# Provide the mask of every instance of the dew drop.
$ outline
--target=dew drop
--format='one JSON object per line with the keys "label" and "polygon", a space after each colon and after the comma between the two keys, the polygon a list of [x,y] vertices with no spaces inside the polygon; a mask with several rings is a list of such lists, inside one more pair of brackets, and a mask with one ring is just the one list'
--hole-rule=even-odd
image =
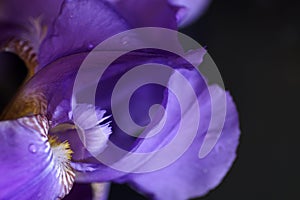
{"label": "dew drop", "polygon": [[37,152],[37,148],[34,144],[30,144],[28,148],[31,153],[36,153]]}
{"label": "dew drop", "polygon": [[216,152],[219,153],[223,151],[223,146],[219,145],[217,145],[216,148]]}
{"label": "dew drop", "polygon": [[89,51],[90,50],[94,48],[94,45],[93,44],[89,44],[88,47]]}
{"label": "dew drop", "polygon": [[74,17],[74,13],[70,13],[69,17],[72,18]]}
{"label": "dew drop", "polygon": [[128,37],[124,36],[126,37],[123,37],[121,40],[121,42],[123,45],[127,45],[128,43]]}

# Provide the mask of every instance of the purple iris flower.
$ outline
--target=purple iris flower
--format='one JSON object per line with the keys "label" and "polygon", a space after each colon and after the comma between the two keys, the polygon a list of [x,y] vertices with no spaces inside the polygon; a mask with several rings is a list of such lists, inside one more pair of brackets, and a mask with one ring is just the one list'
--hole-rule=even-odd
{"label": "purple iris flower", "polygon": [[[0,45],[1,51],[11,52],[19,56],[28,68],[27,78],[14,99],[1,115],[0,128],[0,199],[62,199],[69,193],[75,182],[92,183],[95,199],[106,199],[108,182],[127,183],[139,192],[152,199],[185,199],[202,196],[219,184],[233,163],[240,133],[237,112],[232,99],[228,93],[216,85],[206,86],[204,79],[186,62],[169,52],[150,49],[131,52],[117,59],[103,76],[95,97],[95,105],[80,102],[72,109],[73,88],[78,70],[88,54],[99,43],[116,34],[136,27],[161,27],[176,30],[180,22],[185,23],[192,19],[183,19],[192,15],[187,12],[192,7],[189,1],[177,1],[155,0],[144,1],[128,0],[124,1],[84,0],[80,1],[72,0],[31,1],[7,0],[0,2]],[[149,122],[148,109],[154,104],[162,104],[168,115],[161,133],[148,139],[138,138],[126,135],[118,126],[111,104],[112,92],[118,80],[135,66],[145,63],[152,63],[170,65],[188,79],[201,106],[201,113],[199,127],[194,140],[180,158],[166,167],[152,171],[140,173],[118,170],[100,161],[94,155],[107,155],[113,164],[127,155],[116,155],[109,147],[109,140],[120,146],[128,152],[151,152],[168,144],[180,128],[179,116],[193,111],[189,109],[194,104],[187,95],[184,100],[191,106],[182,111],[178,110],[178,101],[173,93],[158,85],[147,85],[137,90],[130,102],[131,116],[139,124],[144,125]],[[207,132],[212,113],[211,110],[210,91],[217,97],[224,95],[226,99],[226,115],[223,129],[216,145],[208,155],[200,159],[198,153]],[[170,74],[170,80],[167,84],[184,92],[188,88],[173,81]],[[144,163],[133,164],[137,170],[148,163],[157,162],[155,155]],[[117,94],[117,105],[122,105],[123,98],[127,94],[126,90]],[[82,92],[92,80],[87,80],[82,86]],[[186,127],[185,131],[188,136],[193,131]],[[202,59],[200,55],[195,62],[200,63]],[[182,15],[182,8],[187,13]],[[119,118],[123,116],[120,110]],[[92,118],[94,112],[97,118]],[[194,119],[189,119],[191,125]]]}

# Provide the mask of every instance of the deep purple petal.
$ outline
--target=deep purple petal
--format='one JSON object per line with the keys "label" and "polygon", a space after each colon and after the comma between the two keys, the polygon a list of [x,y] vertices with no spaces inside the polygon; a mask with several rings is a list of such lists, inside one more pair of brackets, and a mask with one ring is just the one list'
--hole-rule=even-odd
{"label": "deep purple petal", "polygon": [[53,27],[49,31],[47,37],[41,47],[39,58],[40,62],[40,68],[48,64],[52,61],[63,56],[81,52],[88,52],[101,42],[111,36],[115,34],[128,29],[128,26],[123,18],[118,15],[111,7],[108,3],[100,0],[84,0],[80,1],[65,1],[57,18],[54,23]]}
{"label": "deep purple petal", "polygon": [[144,0],[140,1],[132,0],[108,0],[115,8],[126,20],[132,27],[160,27],[173,29],[177,29],[176,18],[177,8],[171,5],[165,0]]}
{"label": "deep purple petal", "polygon": [[56,199],[61,193],[62,187],[57,176],[57,169],[53,162],[53,155],[49,143],[47,142],[48,138],[41,130],[35,121],[38,116],[34,116],[30,117],[27,117],[12,121],[0,121],[0,140],[1,144],[0,149],[1,152],[0,157],[1,162],[0,167],[0,172],[1,176],[0,183],[0,199],[24,199],[28,200],[35,199]]}

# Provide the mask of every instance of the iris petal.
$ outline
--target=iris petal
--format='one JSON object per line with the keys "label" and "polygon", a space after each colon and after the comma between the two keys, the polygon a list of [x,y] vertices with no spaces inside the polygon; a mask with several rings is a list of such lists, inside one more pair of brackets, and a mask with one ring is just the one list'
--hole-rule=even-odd
{"label": "iris petal", "polygon": [[54,156],[47,138],[47,128],[44,123],[48,123],[40,116],[31,116],[12,121],[4,121],[0,122],[0,140],[1,144],[0,148],[1,152],[0,157],[1,162],[0,169],[1,178],[0,181],[0,199],[53,199],[62,198],[70,190],[69,186],[63,185],[61,183],[59,168],[55,165]]}
{"label": "iris petal", "polygon": [[80,1],[65,1],[62,6],[59,15],[55,21],[53,26],[41,47],[39,58],[40,62],[40,68],[48,64],[54,60],[63,56],[69,55],[80,52],[88,52],[101,42],[111,36],[115,34],[128,29],[128,26],[123,18],[118,15],[111,7],[110,5],[100,0],[84,0]]}
{"label": "iris petal", "polygon": [[[159,170],[147,173],[135,174],[129,174],[116,181],[120,183],[128,183],[142,193],[154,199],[160,199],[175,200],[186,199],[204,195],[210,190],[217,186],[221,181],[230,168],[236,156],[235,152],[237,147],[240,132],[239,129],[237,111],[230,95],[226,93],[227,109],[225,123],[220,137],[216,145],[210,153],[205,158],[199,159],[199,150],[203,142],[204,137],[206,133],[211,115],[210,108],[209,93],[201,92],[197,99],[205,104],[202,105],[200,124],[198,132],[193,142],[180,158],[170,165]],[[167,112],[173,113],[173,123],[166,123],[166,127],[172,127],[169,132],[168,136],[176,135],[178,125],[176,111],[176,104],[174,100],[174,96],[170,95],[167,107]],[[143,150],[153,149],[154,144],[159,144],[171,141],[164,135],[159,135],[151,141],[152,145],[142,144],[139,148]],[[209,86],[212,94],[216,96],[221,103],[223,95],[225,91],[217,86]],[[192,134],[187,126],[185,134]],[[158,162],[154,157],[147,162]],[[205,89],[197,87],[199,90],[205,91]],[[218,132],[209,133],[213,135]]]}

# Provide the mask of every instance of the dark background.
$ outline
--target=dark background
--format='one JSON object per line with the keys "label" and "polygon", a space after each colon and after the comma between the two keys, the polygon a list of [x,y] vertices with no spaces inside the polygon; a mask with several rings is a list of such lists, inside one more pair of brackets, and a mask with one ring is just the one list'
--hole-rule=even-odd
{"label": "dark background", "polygon": [[[181,31],[195,39],[203,46],[207,46],[208,51],[220,70],[226,87],[230,91],[236,102],[240,116],[240,124],[242,132],[236,160],[232,168],[225,178],[221,185],[200,200],[218,200],[222,199],[241,200],[265,199],[278,200],[299,198],[297,192],[300,176],[294,172],[300,170],[298,162],[300,150],[298,151],[300,135],[298,118],[300,98],[299,94],[300,78],[300,6],[299,1],[259,0],[213,0],[207,12],[195,23]],[[11,72],[1,72],[1,77],[5,74],[12,74],[0,79],[1,92],[0,111],[8,101],[14,90],[5,88],[6,84],[15,89],[24,77],[24,72],[20,72],[18,76],[11,68]],[[121,199],[140,200],[144,198],[132,191],[129,187],[120,185],[112,185],[110,200]],[[1,80],[10,80],[2,84]]]}
{"label": "dark background", "polygon": [[[298,195],[300,175],[295,173],[300,169],[297,161],[300,157],[299,152],[300,142],[299,119],[300,85],[300,6],[299,1],[268,0],[213,0],[207,12],[195,23],[181,31],[195,39],[203,46],[207,46],[208,51],[220,70],[226,88],[230,91],[236,102],[240,116],[240,124],[242,132],[237,159],[221,185],[200,200],[219,200],[223,199],[238,200],[270,199],[271,200],[298,199],[300,195]],[[114,185],[111,192],[111,199],[129,199],[133,200],[144,199],[129,192],[125,193],[124,186]]]}
{"label": "dark background", "polygon": [[257,0],[242,1],[234,0],[213,0],[211,6],[205,15],[195,24],[187,28],[183,32],[191,36],[207,47],[210,54],[216,63],[222,75],[226,87],[234,97],[240,114],[240,124],[242,132],[239,149],[237,153],[238,157],[230,172],[219,187],[207,195],[203,200],[216,200],[225,199],[238,200],[269,199],[273,200],[298,199],[300,195],[296,193],[299,186],[299,174],[295,174],[300,168],[296,161],[300,159],[299,152],[299,112],[300,68],[300,6],[299,1]]}

